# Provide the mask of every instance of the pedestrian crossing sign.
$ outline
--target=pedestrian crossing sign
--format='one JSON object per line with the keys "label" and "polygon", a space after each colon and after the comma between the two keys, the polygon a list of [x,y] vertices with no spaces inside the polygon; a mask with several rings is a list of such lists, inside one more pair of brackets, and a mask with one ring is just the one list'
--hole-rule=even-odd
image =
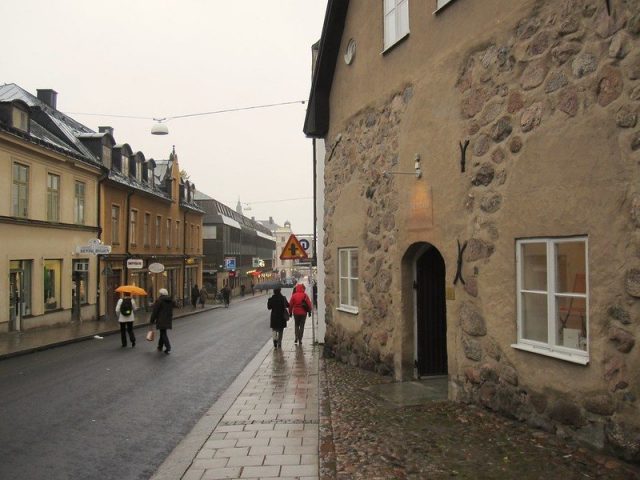
{"label": "pedestrian crossing sign", "polygon": [[301,245],[299,241],[294,234],[291,234],[279,258],[282,260],[293,260],[308,259],[308,256],[305,250]]}

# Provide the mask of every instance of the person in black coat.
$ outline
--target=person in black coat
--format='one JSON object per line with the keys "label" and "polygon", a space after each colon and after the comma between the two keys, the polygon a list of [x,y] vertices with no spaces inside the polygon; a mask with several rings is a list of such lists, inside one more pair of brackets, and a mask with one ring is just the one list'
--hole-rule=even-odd
{"label": "person in black coat", "polygon": [[283,331],[286,327],[289,316],[288,312],[289,304],[286,298],[281,293],[281,288],[275,288],[272,296],[268,299],[267,308],[271,310],[270,325],[273,331],[273,338],[274,348],[281,348],[282,344]]}
{"label": "person in black coat", "polygon": [[200,291],[197,285],[198,284],[194,284],[191,290],[191,303],[194,309],[197,307],[197,304],[200,298]]}
{"label": "person in black coat", "polygon": [[165,349],[165,354],[169,354],[171,350],[171,345],[167,334],[167,330],[172,328],[172,323],[174,303],[173,299],[170,297],[167,290],[163,288],[158,291],[160,295],[154,304],[150,318],[150,323],[156,324],[156,329],[160,331],[157,350],[162,351],[163,346]]}

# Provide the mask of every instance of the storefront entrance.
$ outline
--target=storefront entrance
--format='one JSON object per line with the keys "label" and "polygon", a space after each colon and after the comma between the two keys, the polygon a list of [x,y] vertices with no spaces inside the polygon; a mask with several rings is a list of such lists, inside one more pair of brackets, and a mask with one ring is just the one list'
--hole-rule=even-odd
{"label": "storefront entrance", "polygon": [[17,261],[10,261],[9,286],[9,331],[21,331],[23,328],[22,321],[24,317],[31,314],[31,290],[32,260],[19,260]]}

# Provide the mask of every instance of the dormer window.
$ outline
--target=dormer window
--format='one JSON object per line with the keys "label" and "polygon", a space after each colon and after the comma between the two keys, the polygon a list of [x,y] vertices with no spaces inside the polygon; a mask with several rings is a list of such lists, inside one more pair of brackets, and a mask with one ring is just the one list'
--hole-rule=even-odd
{"label": "dormer window", "polygon": [[135,174],[136,180],[141,183],[142,181],[142,163],[137,161],[134,164]]}
{"label": "dormer window", "polygon": [[130,172],[129,167],[129,157],[125,155],[121,155],[121,170],[122,174],[128,177]]}
{"label": "dormer window", "polygon": [[12,126],[17,129],[21,130],[25,132],[29,132],[29,112],[21,108],[14,104],[12,111]]}
{"label": "dormer window", "polygon": [[111,164],[112,157],[111,153],[112,151],[111,146],[107,145],[103,145],[102,148],[102,159],[103,165],[108,166],[112,165]]}

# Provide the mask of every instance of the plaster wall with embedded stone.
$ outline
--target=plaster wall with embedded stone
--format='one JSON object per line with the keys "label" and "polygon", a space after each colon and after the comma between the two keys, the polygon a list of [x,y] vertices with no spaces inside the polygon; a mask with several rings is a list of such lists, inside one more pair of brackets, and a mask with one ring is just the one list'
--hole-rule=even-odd
{"label": "plaster wall with embedded stone", "polygon": [[[457,256],[456,240],[467,241],[462,271],[465,282],[455,285],[455,299],[447,301],[447,338],[451,399],[476,403],[541,428],[611,450],[627,460],[640,461],[640,350],[635,345],[640,329],[640,1],[614,0],[609,15],[605,2],[593,0],[522,1],[506,14],[495,1],[487,1],[482,10],[462,12],[462,0],[452,4],[450,21],[468,33],[439,51],[429,49],[443,26],[412,24],[411,36],[375,68],[365,61],[370,73],[337,65],[332,92],[332,115],[325,168],[324,263],[326,270],[326,350],[347,363],[402,378],[412,377],[414,322],[406,254],[420,241],[436,246],[445,258],[447,286],[452,286]],[[585,366],[513,349],[517,336],[515,242],[517,238],[587,235],[589,278],[589,364]],[[359,247],[359,313],[355,315],[338,309],[337,251],[340,247]],[[424,176],[416,184],[428,191],[432,215],[417,229],[406,206],[416,183],[414,178],[382,174],[391,171],[410,171],[415,153],[421,154]],[[362,29],[364,4],[352,1],[342,42]],[[459,142],[469,139],[465,173],[460,172]],[[373,86],[353,91],[353,82]],[[486,27],[476,28],[465,16]]]}

